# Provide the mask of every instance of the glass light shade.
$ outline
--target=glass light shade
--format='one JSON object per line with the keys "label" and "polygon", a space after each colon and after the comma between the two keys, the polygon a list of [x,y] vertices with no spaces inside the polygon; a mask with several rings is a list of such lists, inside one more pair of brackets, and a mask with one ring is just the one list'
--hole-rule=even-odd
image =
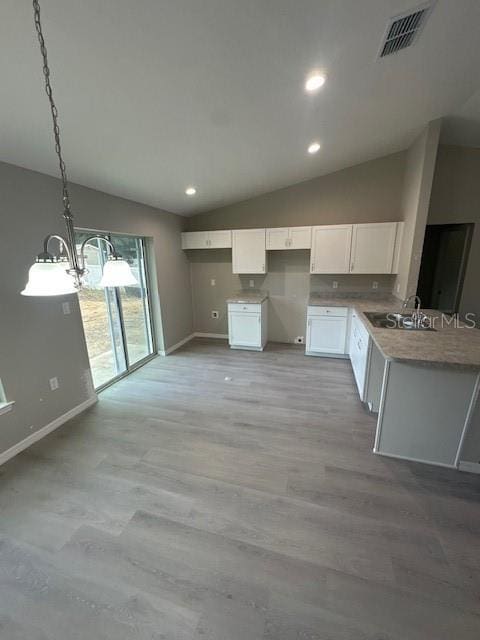
{"label": "glass light shade", "polygon": [[57,296],[77,293],[77,289],[73,277],[66,272],[66,268],[69,264],[65,262],[47,262],[36,262],[29,270],[29,275],[27,284],[21,294],[25,296]]}
{"label": "glass light shade", "polygon": [[99,284],[103,287],[115,287],[136,285],[137,281],[132,272],[130,267],[126,261],[120,258],[109,258],[103,269],[103,274]]}

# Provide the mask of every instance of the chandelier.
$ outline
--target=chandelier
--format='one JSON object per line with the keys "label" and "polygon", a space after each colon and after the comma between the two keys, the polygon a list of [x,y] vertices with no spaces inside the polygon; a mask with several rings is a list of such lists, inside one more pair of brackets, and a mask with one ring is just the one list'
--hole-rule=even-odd
{"label": "chandelier", "polygon": [[[118,287],[138,284],[128,264],[116,251],[112,242],[103,236],[96,234],[85,239],[78,252],[76,247],[73,217],[71,209],[66,168],[62,153],[58,120],[58,111],[53,98],[47,54],[40,16],[40,6],[38,0],[33,0],[34,21],[43,61],[43,70],[46,92],[50,106],[55,144],[55,150],[58,157],[62,185],[63,217],[66,227],[66,235],[48,234],[44,240],[43,250],[36,258],[35,262],[29,269],[28,281],[21,294],[27,296],[56,296],[77,293],[83,285],[83,279],[86,273],[85,247],[93,241],[103,241],[107,246],[108,256],[100,283],[104,287]],[[59,242],[59,252],[56,256],[49,249],[52,239]]]}

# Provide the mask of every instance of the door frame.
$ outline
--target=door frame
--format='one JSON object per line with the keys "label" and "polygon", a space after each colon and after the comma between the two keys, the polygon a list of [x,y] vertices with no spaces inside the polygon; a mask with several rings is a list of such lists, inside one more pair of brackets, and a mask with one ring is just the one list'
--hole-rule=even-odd
{"label": "door frame", "polygon": [[[140,239],[143,267],[144,282],[143,283],[146,294],[148,311],[147,318],[149,324],[147,329],[152,349],[152,353],[139,360],[132,365],[129,358],[126,339],[126,335],[122,305],[118,287],[114,287],[114,292],[120,322],[126,370],[118,374],[106,382],[94,388],[97,394],[129,375],[141,367],[154,358],[158,356],[158,352],[155,327],[155,322],[153,314],[151,296],[151,279],[149,271],[149,253],[148,244],[145,237],[134,233],[124,233],[79,227],[75,227],[75,232],[100,234],[105,236],[112,242],[112,236],[125,236]],[[111,325],[110,307],[111,301],[107,300],[109,312],[109,322]],[[86,341],[84,326],[82,320],[82,327],[84,331],[85,341]]]}

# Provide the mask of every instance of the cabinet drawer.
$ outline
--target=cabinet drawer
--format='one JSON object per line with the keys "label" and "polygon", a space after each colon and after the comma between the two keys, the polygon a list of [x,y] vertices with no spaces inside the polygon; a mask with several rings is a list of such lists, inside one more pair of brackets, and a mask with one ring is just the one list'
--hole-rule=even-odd
{"label": "cabinet drawer", "polygon": [[348,308],[346,307],[308,306],[307,316],[324,316],[343,317],[347,317],[348,313]]}
{"label": "cabinet drawer", "polygon": [[228,311],[242,312],[249,313],[261,313],[261,304],[247,303],[228,303]]}

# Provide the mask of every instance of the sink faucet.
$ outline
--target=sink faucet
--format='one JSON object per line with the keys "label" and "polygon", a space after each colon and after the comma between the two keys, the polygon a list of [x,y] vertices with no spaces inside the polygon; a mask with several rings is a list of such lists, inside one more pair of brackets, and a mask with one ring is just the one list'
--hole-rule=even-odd
{"label": "sink faucet", "polygon": [[420,317],[421,315],[421,300],[419,296],[414,294],[406,298],[403,303],[402,307],[403,309],[407,309],[411,300],[413,299],[414,301],[414,307],[412,315],[414,317]]}

